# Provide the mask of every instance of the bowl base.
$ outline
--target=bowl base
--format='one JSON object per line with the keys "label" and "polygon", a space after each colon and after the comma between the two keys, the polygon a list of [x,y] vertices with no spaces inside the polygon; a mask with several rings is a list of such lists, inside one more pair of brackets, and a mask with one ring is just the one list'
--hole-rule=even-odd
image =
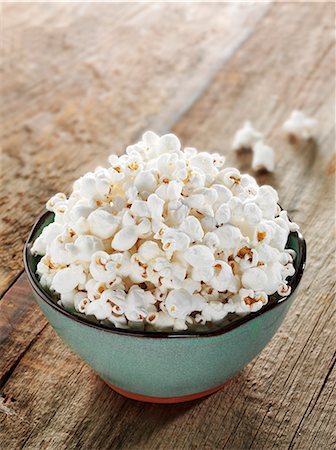
{"label": "bowl base", "polygon": [[107,385],[116,392],[121,395],[130,399],[148,403],[169,404],[179,403],[186,402],[202,398],[207,396],[221,389],[226,383],[224,383],[208,390],[193,394],[183,396],[171,397],[160,397],[148,396],[131,392],[126,391],[111,384],[104,380]]}

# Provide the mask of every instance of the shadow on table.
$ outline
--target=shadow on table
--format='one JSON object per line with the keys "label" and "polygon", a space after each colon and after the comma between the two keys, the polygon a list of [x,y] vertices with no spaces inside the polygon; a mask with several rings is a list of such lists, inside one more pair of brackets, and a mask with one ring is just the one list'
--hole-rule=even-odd
{"label": "shadow on table", "polygon": [[[231,383],[237,381],[241,382],[241,374],[231,380],[219,391],[206,397],[188,402],[172,404],[159,404],[147,403],[128,399],[115,392],[107,386],[102,389],[101,395],[106,396],[103,403],[113,405],[111,412],[105,415],[109,417],[108,421],[113,423],[113,431],[114,437],[110,436],[112,440],[110,444],[119,448],[133,444],[137,446],[141,445],[146,446],[146,443],[162,429],[166,429],[175,422],[178,429],[183,424],[193,427],[193,420],[190,426],[190,417],[207,414],[207,409],[201,405],[211,398],[216,403],[222,402],[223,397],[226,397],[225,390],[231,389]],[[102,382],[97,380],[98,383]]]}

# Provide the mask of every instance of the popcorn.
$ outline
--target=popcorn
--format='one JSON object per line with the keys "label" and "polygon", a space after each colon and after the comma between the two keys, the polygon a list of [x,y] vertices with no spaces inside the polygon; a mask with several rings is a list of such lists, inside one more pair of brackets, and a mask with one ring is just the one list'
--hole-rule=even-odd
{"label": "popcorn", "polygon": [[278,194],[271,186],[265,185],[260,187],[256,195],[255,200],[256,203],[262,211],[264,218],[269,219],[274,219],[278,211]]}
{"label": "popcorn", "polygon": [[254,129],[249,121],[247,121],[242,128],[238,130],[235,134],[232,145],[232,150],[251,149],[259,141],[263,138],[262,134]]}
{"label": "popcorn", "polygon": [[291,291],[291,287],[285,282],[284,282],[280,284],[277,291],[280,296],[286,296],[290,295]]}
{"label": "popcorn", "polygon": [[161,331],[174,329],[175,321],[176,320],[167,313],[162,311],[161,311],[154,313],[150,312],[150,313],[146,318],[146,322],[151,324],[154,328],[156,330]]}
{"label": "popcorn", "polygon": [[181,148],[181,144],[178,138],[173,134],[166,134],[159,138],[158,143],[158,147],[159,153],[174,153],[179,152]]}
{"label": "popcorn", "polygon": [[317,132],[318,122],[314,119],[309,117],[302,112],[298,110],[294,110],[291,114],[289,118],[284,122],[283,126],[283,130],[288,134],[297,138],[302,139],[307,139],[316,138]]}
{"label": "popcorn", "polygon": [[182,224],[188,218],[189,208],[183,203],[179,200],[174,200],[176,201],[169,201],[167,204],[166,223],[170,225],[171,226],[178,226]]}
{"label": "popcorn", "polygon": [[203,230],[200,222],[196,217],[192,216],[188,216],[183,222],[180,227],[181,232],[182,231],[189,236],[191,242],[200,242],[202,239],[204,235],[204,231]]}
{"label": "popcorn", "polygon": [[215,232],[219,240],[219,248],[223,250],[226,250],[231,249],[237,247],[242,238],[242,236],[241,232],[239,228],[230,224],[226,224],[216,229],[216,231]]}
{"label": "popcorn", "polygon": [[274,160],[274,150],[270,147],[266,145],[261,141],[257,141],[253,146],[253,150],[252,169],[256,171],[265,170],[269,172],[273,172],[275,163]]}
{"label": "popcorn", "polygon": [[255,291],[261,290],[267,285],[269,281],[265,272],[261,267],[252,267],[254,268],[250,268],[243,272],[242,279],[241,278],[242,284],[245,288],[250,289],[257,290]]}
{"label": "popcorn", "polygon": [[220,242],[219,238],[216,233],[212,232],[207,232],[204,237],[203,241],[205,245],[206,245],[212,250],[214,250],[218,248],[220,244]]}
{"label": "popcorn", "polygon": [[91,260],[89,267],[89,271],[94,280],[104,282],[108,282],[110,283],[115,280],[117,276],[116,270],[117,264],[112,260],[112,256],[103,251],[98,251],[92,255]]}
{"label": "popcorn", "polygon": [[238,295],[232,298],[232,304],[235,305],[235,312],[239,315],[245,315],[252,312],[255,312],[261,309],[263,305],[267,303],[269,297],[262,291],[256,292],[251,289],[247,289],[241,288]]}
{"label": "popcorn", "polygon": [[246,202],[244,205],[243,209],[243,213],[245,221],[249,223],[249,224],[256,225],[262,220],[263,215],[262,211],[258,205],[256,203],[252,202]]}
{"label": "popcorn", "polygon": [[165,252],[169,255],[176,251],[184,251],[188,249],[190,243],[190,239],[187,234],[179,230],[173,228],[165,227],[161,227],[159,231],[153,236],[157,238],[155,239],[160,239],[162,243],[162,247]]}
{"label": "popcorn", "polygon": [[183,183],[179,181],[173,180],[167,183],[163,183],[162,185],[158,187],[155,193],[161,198],[166,201],[169,200],[177,200],[180,198],[182,189],[183,187]]}
{"label": "popcorn", "polygon": [[185,321],[190,314],[194,311],[201,310],[202,306],[205,301],[202,296],[198,294],[192,295],[187,291],[183,289],[179,289],[170,291],[165,301],[165,305],[167,309],[168,314],[177,319],[181,319]]}
{"label": "popcorn", "polygon": [[80,262],[86,262],[84,263],[90,262],[92,254],[100,250],[104,250],[104,246],[102,242],[98,237],[89,235],[84,235],[78,237],[74,243],[65,244],[65,247],[69,254],[73,256],[73,260]]}
{"label": "popcorn", "polygon": [[213,266],[214,268],[214,272],[213,276],[209,282],[212,287],[218,291],[221,292],[228,290],[232,292],[236,292],[236,285],[234,276],[231,268],[229,264],[224,261],[216,260]]}
{"label": "popcorn", "polygon": [[[277,192],[270,186],[259,186],[254,178],[235,169],[224,167],[225,158],[189,147],[182,149],[179,139],[170,133],[161,137],[152,132],[146,132],[138,143],[128,146],[123,156],[110,155],[108,169],[99,167],[74,182],[72,194],[68,198],[62,193],[55,194],[47,203],[47,209],[55,214],[55,221],[47,226],[33,244],[31,252],[42,257],[36,266],[41,285],[55,292],[59,297],[58,303],[70,311],[76,311],[115,327],[148,330],[181,331],[220,322],[229,314],[245,315],[257,311],[267,303],[269,295],[276,294],[284,298],[290,294],[288,280],[294,273],[295,251],[285,248],[289,233],[298,231],[298,226],[289,220],[286,211],[280,211]],[[253,147],[258,166],[263,163],[270,171],[271,167],[260,133],[255,131],[249,123],[235,137],[234,148]]]}
{"label": "popcorn", "polygon": [[37,266],[37,273],[39,274],[40,278],[40,282],[43,287],[50,287],[54,277],[57,273],[57,269],[61,269],[66,267],[67,266],[57,265],[52,263],[49,255],[45,255],[39,262]]}
{"label": "popcorn", "polygon": [[143,171],[139,173],[138,173],[134,181],[134,184],[138,191],[138,192],[142,193],[145,192],[149,193],[153,193],[155,189],[157,186],[157,181],[154,175],[151,171]]}
{"label": "popcorn", "polygon": [[215,218],[217,223],[217,225],[221,226],[222,225],[229,222],[231,217],[231,210],[229,205],[227,204],[222,204],[217,210],[215,214]]}
{"label": "popcorn", "polygon": [[205,283],[209,283],[212,279],[214,275],[214,270],[213,266],[209,266],[211,267],[193,267],[191,271],[191,275],[193,280]]}
{"label": "popcorn", "polygon": [[207,246],[203,245],[193,245],[187,249],[184,255],[187,262],[193,267],[199,268],[202,267],[206,267],[214,263],[214,256],[211,250]]}
{"label": "popcorn", "polygon": [[63,230],[63,226],[61,224],[53,222],[48,226],[43,229],[42,233],[35,241],[33,245],[31,250],[32,254],[37,255],[43,255],[47,253],[48,246],[57,236],[61,234]]}
{"label": "popcorn", "polygon": [[155,194],[151,194],[147,199],[147,203],[150,215],[152,221],[162,222],[163,207],[164,207],[165,202]]}
{"label": "popcorn", "polygon": [[70,265],[69,267],[63,268],[58,271],[53,278],[51,285],[51,289],[52,289],[59,293],[64,293],[72,291],[80,284],[84,284],[86,280],[86,276],[83,267],[80,265]]}
{"label": "popcorn", "polygon": [[208,301],[204,306],[201,313],[198,317],[198,321],[203,320],[205,324],[207,321],[216,323],[224,319],[228,313],[236,312],[235,311],[231,304],[223,303],[219,301]]}
{"label": "popcorn", "polygon": [[109,212],[105,210],[101,209],[97,209],[90,213],[88,217],[88,222],[90,230],[90,233],[102,239],[107,239],[113,236],[118,228],[120,220]]}
{"label": "popcorn", "polygon": [[[83,305],[83,309],[84,309],[86,314],[89,315],[93,315],[99,320],[103,320],[107,319],[111,316],[112,312],[112,308],[111,304],[105,301],[101,298],[93,302],[89,302],[85,305]],[[81,306],[79,306],[79,310],[81,310]]]}
{"label": "popcorn", "polygon": [[124,251],[128,250],[134,246],[138,239],[138,232],[136,228],[136,227],[131,225],[124,228],[117,232],[112,241],[111,245],[114,250],[120,251]]}
{"label": "popcorn", "polygon": [[50,211],[55,212],[56,208],[60,206],[61,205],[65,205],[67,204],[67,200],[65,194],[61,193],[57,193],[50,199],[48,201],[46,205],[46,209]]}
{"label": "popcorn", "polygon": [[154,304],[156,300],[152,293],[144,290],[137,286],[132,286],[129,291],[126,297],[125,304],[125,316],[128,320],[135,321],[142,321],[147,315],[146,306],[149,304]]}
{"label": "popcorn", "polygon": [[158,272],[160,281],[162,285],[167,288],[174,289],[179,289],[182,285],[184,279],[186,275],[186,271],[185,267],[180,264],[176,262],[171,262],[164,258],[158,258],[154,265],[154,271]]}

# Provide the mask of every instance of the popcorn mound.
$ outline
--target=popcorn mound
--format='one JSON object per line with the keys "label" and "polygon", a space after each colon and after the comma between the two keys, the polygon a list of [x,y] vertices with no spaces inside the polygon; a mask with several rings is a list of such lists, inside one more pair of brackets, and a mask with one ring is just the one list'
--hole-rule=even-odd
{"label": "popcorn mound", "polygon": [[82,313],[119,328],[177,331],[197,328],[219,323],[230,313],[243,315],[260,310],[274,292],[286,297],[291,293],[286,279],[294,274],[293,259],[295,255],[293,251],[285,248],[289,233],[298,230],[298,226],[289,221],[286,211],[279,210],[277,192],[270,186],[258,186],[254,178],[233,168],[224,168],[224,157],[215,153],[199,152],[193,148],[182,149],[179,139],[171,133],[160,137],[149,131],[144,134],[140,143],[127,147],[126,154],[119,157],[113,155],[109,157],[110,168],[99,167],[74,182],[73,191],[68,199],[63,193],[58,193],[47,202],[47,209],[55,214],[54,222],[46,227],[33,245],[32,254],[43,255],[37,267],[41,285],[57,294],[61,305],[69,311]]}

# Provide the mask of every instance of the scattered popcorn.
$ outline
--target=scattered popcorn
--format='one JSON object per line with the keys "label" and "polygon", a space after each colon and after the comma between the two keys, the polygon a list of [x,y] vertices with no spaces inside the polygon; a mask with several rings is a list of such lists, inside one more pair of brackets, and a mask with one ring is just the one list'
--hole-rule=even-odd
{"label": "scattered popcorn", "polygon": [[317,134],[318,122],[314,119],[307,116],[301,111],[295,109],[291,114],[289,118],[285,121],[283,125],[283,129],[288,135],[293,136],[300,139],[305,139],[316,138]]}
{"label": "scattered popcorn", "polygon": [[243,149],[252,149],[255,144],[262,139],[263,135],[259,132],[255,130],[250,122],[246,121],[242,128],[238,130],[235,134],[232,145],[232,149],[237,151]]}
{"label": "scattered popcorn", "polygon": [[269,172],[274,172],[274,150],[270,147],[266,145],[261,141],[257,141],[253,146],[253,150],[252,169],[256,171],[265,170]]}
{"label": "scattered popcorn", "polygon": [[[33,255],[42,255],[37,267],[41,285],[57,294],[59,304],[68,310],[91,316],[119,328],[178,331],[219,323],[229,314],[245,315],[257,311],[267,303],[269,296],[275,293],[283,298],[291,294],[287,279],[295,273],[293,262],[295,251],[285,248],[289,234],[298,230],[298,226],[289,220],[286,212],[279,209],[277,192],[270,186],[259,186],[254,178],[233,168],[225,168],[223,156],[188,148],[182,149],[179,139],[171,134],[160,137],[148,131],[137,144],[129,146],[123,156],[110,155],[108,169],[100,167],[75,181],[70,198],[59,192],[47,202],[47,210],[54,212],[54,222],[47,226],[35,241],[32,250]],[[261,142],[261,135],[248,123],[236,134],[233,148],[254,147],[254,168],[264,167],[271,172],[274,164],[272,150]]]}

